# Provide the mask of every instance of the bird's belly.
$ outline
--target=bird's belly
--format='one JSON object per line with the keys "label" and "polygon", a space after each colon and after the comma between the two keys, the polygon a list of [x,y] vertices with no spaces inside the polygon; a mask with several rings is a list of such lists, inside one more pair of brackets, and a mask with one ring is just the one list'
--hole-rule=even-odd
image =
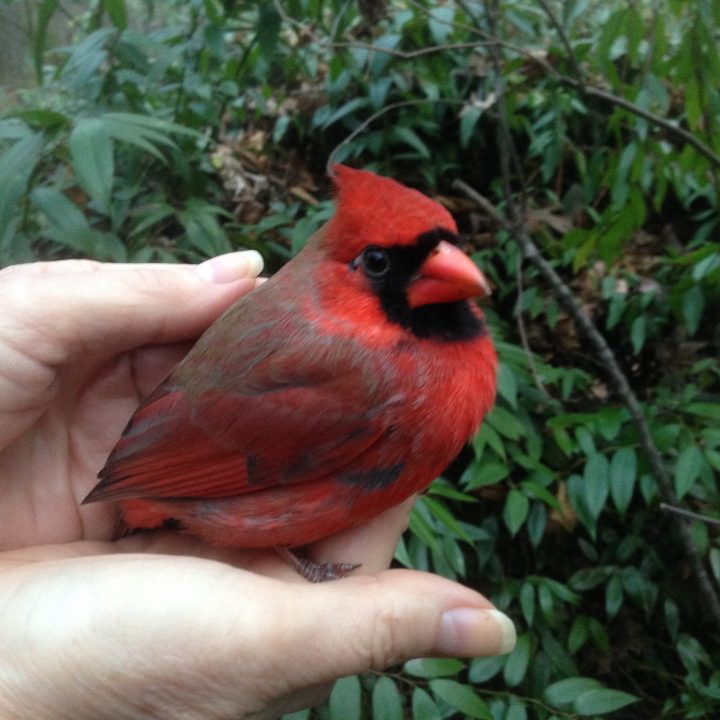
{"label": "bird's belly", "polygon": [[217,545],[238,548],[260,548],[278,546],[296,547],[310,543],[362,522],[401,502],[412,494],[424,488],[433,478],[389,473],[372,484],[364,474],[342,480],[331,479],[281,486],[230,497],[207,499],[128,499],[120,502],[124,522],[130,529],[157,528],[171,522],[178,525],[180,530]]}

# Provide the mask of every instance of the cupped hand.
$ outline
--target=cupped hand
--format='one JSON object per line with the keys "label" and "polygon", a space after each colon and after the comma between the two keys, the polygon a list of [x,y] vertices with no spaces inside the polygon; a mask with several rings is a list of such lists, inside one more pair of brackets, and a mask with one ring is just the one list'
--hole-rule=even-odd
{"label": "cupped hand", "polygon": [[320,700],[336,678],[421,655],[475,655],[507,652],[515,641],[512,625],[482,595],[440,578],[410,571],[384,572],[406,523],[409,501],[368,523],[315,544],[308,552],[315,561],[340,560],[363,563],[351,578],[318,586],[305,583],[271,551],[222,551],[172,533],[142,533],[111,543],[117,515],[111,503],[80,506],[133,410],[181,357],[189,345],[227,306],[255,286],[261,258],[253,252],[220,256],[200,265],[108,265],[87,261],[65,261],[12,267],[0,271],[0,637],[0,717],[42,718],[270,718]]}

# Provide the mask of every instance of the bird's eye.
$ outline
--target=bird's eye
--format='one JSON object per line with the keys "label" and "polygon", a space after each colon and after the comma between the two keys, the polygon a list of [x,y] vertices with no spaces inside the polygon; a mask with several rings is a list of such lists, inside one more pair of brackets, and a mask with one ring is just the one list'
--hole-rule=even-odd
{"label": "bird's eye", "polygon": [[361,256],[362,264],[367,274],[372,277],[376,278],[384,276],[388,272],[390,265],[388,254],[384,249],[373,246],[365,248]]}

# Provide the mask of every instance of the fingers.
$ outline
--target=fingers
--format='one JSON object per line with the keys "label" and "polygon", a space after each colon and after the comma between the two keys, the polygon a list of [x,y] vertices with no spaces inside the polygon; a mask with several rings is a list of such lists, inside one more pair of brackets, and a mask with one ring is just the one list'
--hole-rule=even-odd
{"label": "fingers", "polygon": [[189,339],[199,334],[230,304],[255,286],[255,277],[262,268],[262,259],[255,250],[218,256],[199,265],[139,265],[105,264],[88,261],[64,261],[14,266],[0,271],[0,300],[4,309],[0,321],[0,337],[8,337],[16,349],[28,349],[36,359],[47,364],[59,365],[78,352],[116,352],[149,343],[166,343]]}

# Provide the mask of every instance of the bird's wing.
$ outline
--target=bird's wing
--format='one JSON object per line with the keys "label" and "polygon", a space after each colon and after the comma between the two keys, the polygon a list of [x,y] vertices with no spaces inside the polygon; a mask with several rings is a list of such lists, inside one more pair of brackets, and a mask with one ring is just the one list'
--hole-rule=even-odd
{"label": "bird's wing", "polygon": [[392,387],[372,353],[364,353],[355,341],[323,338],[303,343],[302,353],[276,345],[260,359],[248,360],[240,379],[213,385],[211,368],[204,364],[205,384],[179,383],[175,372],[147,398],[133,416],[99,476],[101,480],[85,501],[146,497],[201,498],[228,497],[277,485],[312,480],[349,466],[352,473],[353,461],[374,447],[369,455],[375,457],[382,436],[388,429],[382,417],[385,410],[399,401],[397,395],[384,389]]}

